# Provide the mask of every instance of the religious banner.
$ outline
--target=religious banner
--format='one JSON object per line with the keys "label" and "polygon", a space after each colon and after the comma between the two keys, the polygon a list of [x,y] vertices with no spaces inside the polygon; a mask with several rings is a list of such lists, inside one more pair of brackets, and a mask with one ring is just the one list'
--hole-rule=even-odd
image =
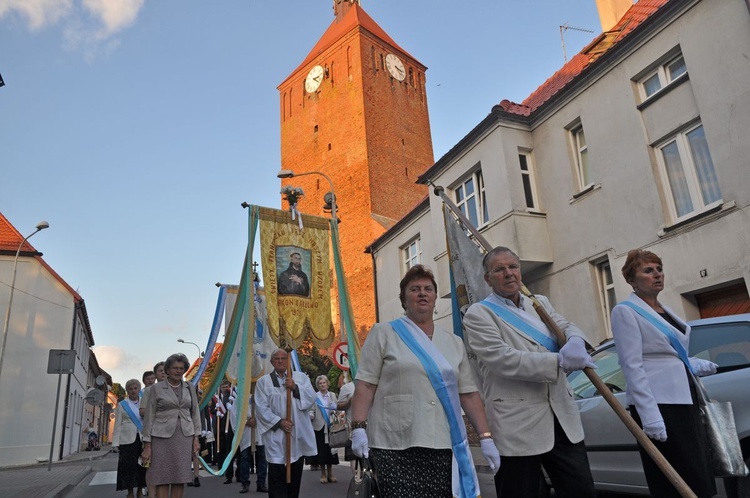
{"label": "religious banner", "polygon": [[[259,289],[257,282],[254,282],[255,290],[254,298],[255,308],[255,326],[247,331],[252,334],[252,381],[257,381],[260,377],[271,372],[270,356],[276,347],[268,332],[265,301],[262,295],[263,291]],[[236,383],[238,378],[241,343],[244,335],[238,334],[225,374],[232,383]],[[227,290],[225,323],[230,324],[239,292],[239,286],[227,285]],[[240,330],[244,330],[244,319],[240,319]]]}
{"label": "religious banner", "polygon": [[329,246],[329,219],[315,216],[298,214],[293,221],[291,212],[261,207],[259,213],[260,225],[261,259],[265,292],[268,331],[274,342],[279,344],[281,337],[291,347],[298,348],[308,335],[317,348],[328,348],[335,336],[331,314],[331,292]]}

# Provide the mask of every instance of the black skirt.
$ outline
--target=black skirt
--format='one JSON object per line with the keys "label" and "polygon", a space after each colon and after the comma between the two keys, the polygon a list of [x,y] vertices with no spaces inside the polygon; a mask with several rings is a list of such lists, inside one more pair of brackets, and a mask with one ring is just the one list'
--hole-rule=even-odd
{"label": "black skirt", "polygon": [[116,491],[127,490],[131,490],[134,488],[142,488],[146,486],[146,479],[145,481],[146,469],[138,465],[138,459],[142,451],[142,443],[139,435],[136,435],[136,439],[133,443],[119,446],[119,455],[117,471]]}
{"label": "black skirt", "polygon": [[[652,440],[654,444],[694,493],[700,498],[707,498],[716,495],[715,479],[712,474],[706,436],[699,409],[696,405],[658,404],[659,408],[667,430],[667,441],[663,442]],[[661,498],[677,498],[681,496],[643,448],[639,444],[639,450],[650,493]],[[630,413],[637,424],[642,427],[642,423],[635,407],[630,405]]]}
{"label": "black skirt", "polygon": [[370,454],[381,498],[452,498],[452,449],[435,449],[419,447],[411,447],[403,450],[393,450],[370,448]]}
{"label": "black skirt", "polygon": [[325,443],[325,434],[326,428],[325,426],[319,431],[315,431],[316,444],[318,453],[316,461],[316,464],[321,465],[338,465],[339,461],[338,452],[332,454],[332,450],[329,445],[330,444]]}

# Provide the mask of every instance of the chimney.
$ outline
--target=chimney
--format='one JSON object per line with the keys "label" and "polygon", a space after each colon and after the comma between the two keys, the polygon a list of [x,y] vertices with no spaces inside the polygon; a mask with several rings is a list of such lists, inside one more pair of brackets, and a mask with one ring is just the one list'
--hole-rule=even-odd
{"label": "chimney", "polygon": [[337,21],[341,21],[351,8],[352,8],[355,3],[359,5],[361,0],[334,0],[333,4],[334,14]]}
{"label": "chimney", "polygon": [[634,4],[633,0],[596,0],[597,9],[598,11],[603,32],[607,32],[613,28],[630,8]]}

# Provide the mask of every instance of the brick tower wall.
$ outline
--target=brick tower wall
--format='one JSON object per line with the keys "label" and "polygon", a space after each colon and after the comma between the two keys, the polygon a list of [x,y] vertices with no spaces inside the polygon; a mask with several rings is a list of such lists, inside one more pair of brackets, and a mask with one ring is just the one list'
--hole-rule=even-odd
{"label": "brick tower wall", "polygon": [[[379,58],[388,52],[377,45],[377,40],[355,29],[280,86],[281,144],[281,169],[291,169],[297,174],[308,171],[322,171],[330,177],[336,189],[342,259],[353,310],[355,323],[362,340],[376,319],[373,267],[371,257],[364,252],[366,246],[384,232],[383,217],[396,222],[427,194],[425,187],[414,183],[418,175],[432,165],[432,149],[424,88],[419,95],[417,89],[396,81],[392,88],[387,70],[379,66]],[[283,185],[301,186],[306,193],[299,206],[301,212],[325,216],[323,209],[323,195],[330,190],[328,183],[320,174],[281,180]],[[311,68],[318,64],[328,69],[328,75],[314,95],[304,92],[304,79]],[[372,46],[375,50],[376,68],[372,64]]]}

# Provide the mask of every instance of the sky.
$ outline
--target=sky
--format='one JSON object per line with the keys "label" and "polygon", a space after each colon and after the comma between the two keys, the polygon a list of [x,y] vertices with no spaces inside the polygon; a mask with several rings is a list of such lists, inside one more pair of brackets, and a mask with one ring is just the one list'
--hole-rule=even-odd
{"label": "sky", "polygon": [[[280,131],[278,86],[303,60],[333,20],[332,0],[0,0],[0,73],[6,85],[0,88],[0,211],[25,236],[43,219],[51,226],[29,240],[56,272],[85,299],[100,366],[122,385],[174,352],[183,352],[193,361],[199,352],[195,346],[176,343],[179,337],[205,348],[218,295],[217,282],[238,284],[247,243],[247,211],[240,206],[242,202],[280,208]],[[594,31],[565,30],[565,48],[569,59],[602,32],[594,0],[531,0],[462,2],[441,0],[361,0],[362,8],[406,51],[428,67],[426,85],[435,160],[447,152],[504,99],[520,102],[564,64],[560,25]]]}

